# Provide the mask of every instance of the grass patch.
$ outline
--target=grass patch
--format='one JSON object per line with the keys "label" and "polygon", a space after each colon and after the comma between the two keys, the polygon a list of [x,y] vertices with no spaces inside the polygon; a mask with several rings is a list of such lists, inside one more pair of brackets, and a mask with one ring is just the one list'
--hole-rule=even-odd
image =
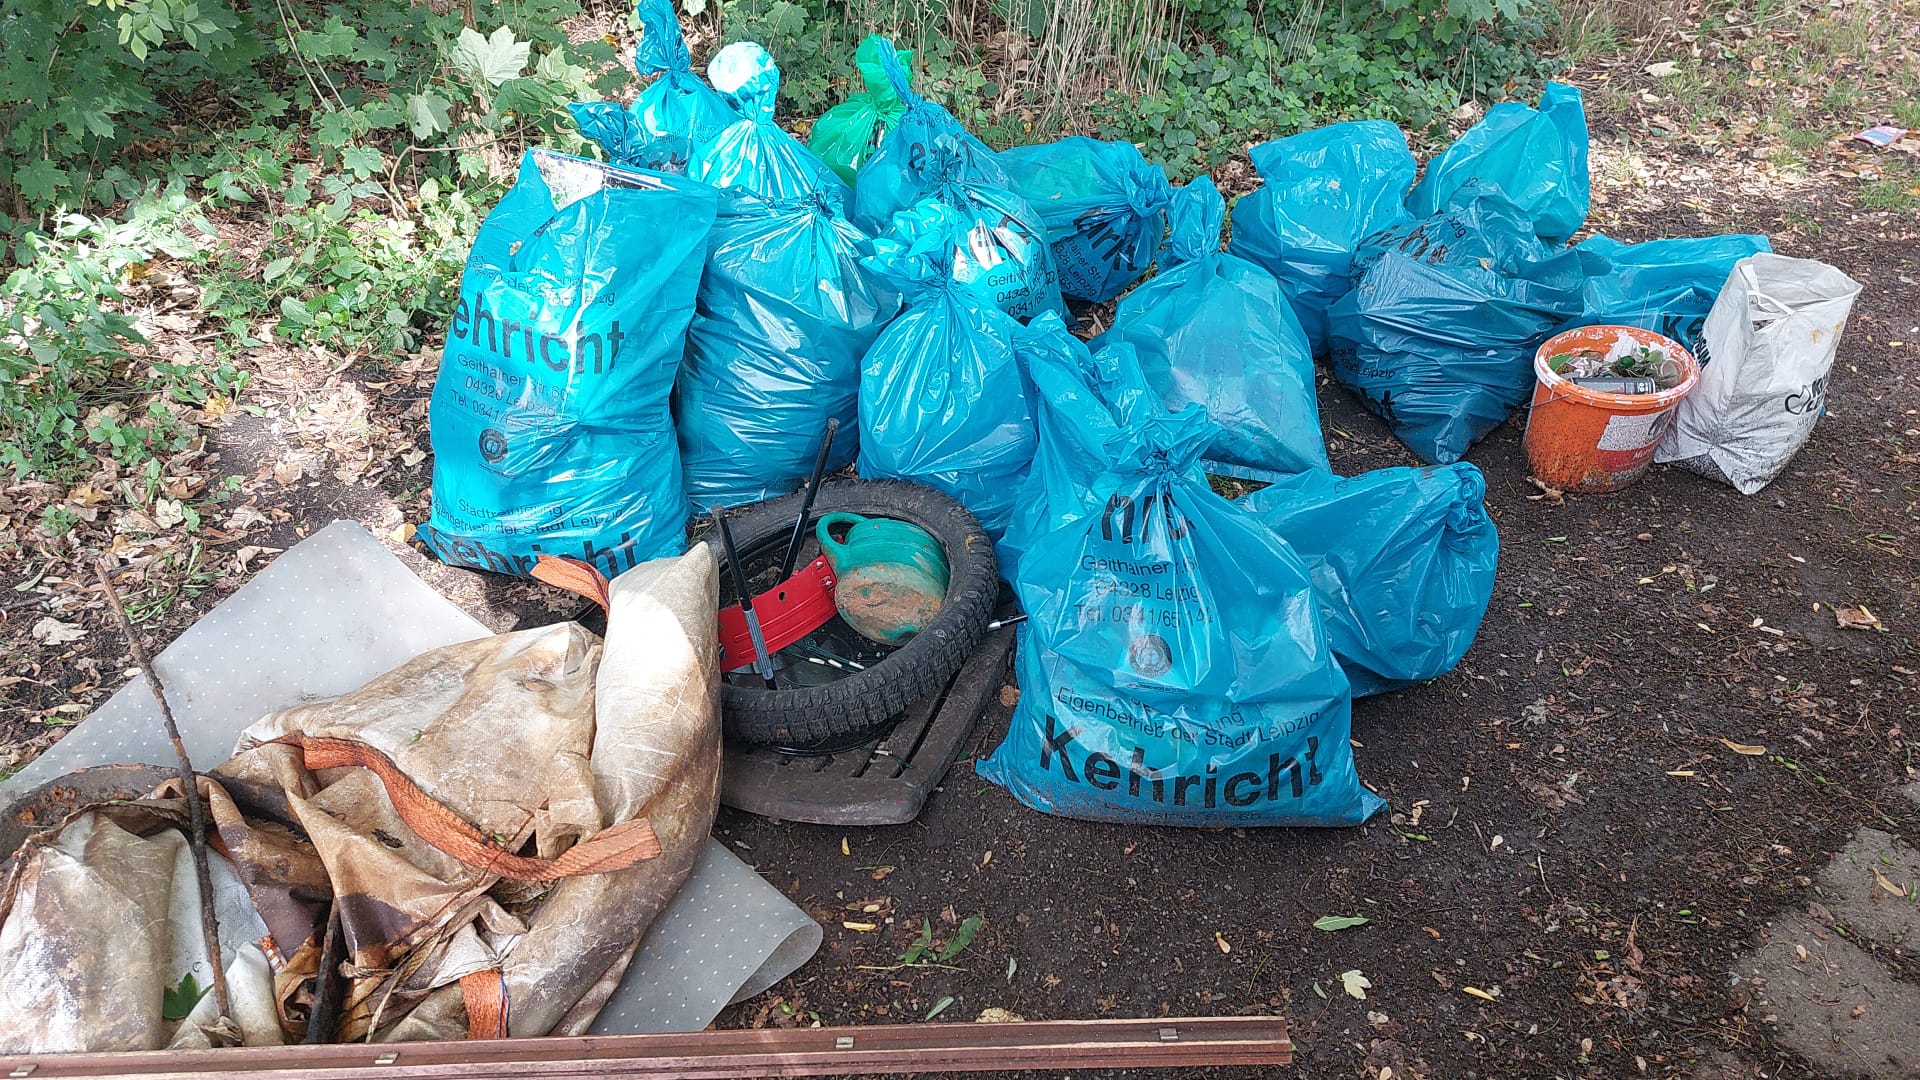
{"label": "grass patch", "polygon": [[1885,175],[1881,179],[1863,184],[1859,196],[1862,207],[1867,209],[1893,211],[1920,210],[1920,171],[1908,166],[1898,165],[1889,160]]}

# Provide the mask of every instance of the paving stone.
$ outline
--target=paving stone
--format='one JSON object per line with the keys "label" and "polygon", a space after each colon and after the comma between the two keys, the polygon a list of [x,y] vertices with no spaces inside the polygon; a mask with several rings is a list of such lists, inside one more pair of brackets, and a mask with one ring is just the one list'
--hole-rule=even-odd
{"label": "paving stone", "polygon": [[1917,806],[1920,806],[1920,782],[1915,782],[1904,786],[1901,790],[1903,795]]}
{"label": "paving stone", "polygon": [[[1819,875],[1821,900],[1834,917],[1854,935],[1907,954],[1920,953],[1920,853],[1889,833],[1862,827]],[[1890,884],[1903,890],[1903,895],[1895,895],[1886,885]]]}
{"label": "paving stone", "polygon": [[1863,1076],[1879,1080],[1913,1080],[1920,1077],[1920,987],[1897,982],[1876,958],[1809,916],[1795,912],[1770,924],[1756,949],[1736,963],[1735,972],[1753,997],[1752,1013],[1771,1025],[1779,1042],[1816,1066],[1818,1076]]}

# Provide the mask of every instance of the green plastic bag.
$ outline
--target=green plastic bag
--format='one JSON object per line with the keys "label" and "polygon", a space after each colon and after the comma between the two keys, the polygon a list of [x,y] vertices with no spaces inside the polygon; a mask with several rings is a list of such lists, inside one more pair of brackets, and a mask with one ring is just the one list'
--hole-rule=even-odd
{"label": "green plastic bag", "polygon": [[[856,174],[905,111],[906,104],[895,91],[880,59],[881,35],[868,35],[857,48],[855,62],[867,90],[852,95],[820,116],[809,135],[808,148],[823,160],[848,184],[853,184]],[[897,50],[901,63],[911,66],[913,50]]]}

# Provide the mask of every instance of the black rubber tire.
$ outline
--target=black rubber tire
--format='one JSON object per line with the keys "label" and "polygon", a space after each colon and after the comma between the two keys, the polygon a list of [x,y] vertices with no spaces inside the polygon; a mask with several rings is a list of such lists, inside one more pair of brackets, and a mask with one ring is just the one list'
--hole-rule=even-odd
{"label": "black rubber tire", "polygon": [[[823,685],[779,690],[722,681],[722,714],[726,735],[751,743],[801,751],[861,744],[910,706],[940,689],[955,675],[986,632],[998,594],[998,572],[991,541],[976,519],[958,502],[935,489],[904,481],[834,481],[822,485],[813,507],[809,527],[830,512],[851,512],[906,521],[923,528],[941,544],[949,565],[949,584],[943,608],[929,626],[865,671]],[[755,550],[786,544],[804,499],[798,493],[759,504],[729,523],[744,561],[753,566]],[[716,542],[723,597],[732,597],[730,569]]]}

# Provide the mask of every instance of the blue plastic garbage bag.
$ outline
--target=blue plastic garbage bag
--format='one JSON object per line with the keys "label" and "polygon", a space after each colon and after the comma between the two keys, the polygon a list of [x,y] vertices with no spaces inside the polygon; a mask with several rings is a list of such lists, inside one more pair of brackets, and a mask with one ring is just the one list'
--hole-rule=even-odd
{"label": "blue plastic garbage bag", "polygon": [[[895,93],[905,105],[903,113],[856,175],[851,217],[856,224],[875,236],[886,230],[895,213],[908,209],[933,194],[933,188],[957,182],[1007,188],[1009,180],[990,147],[965,131],[957,119],[943,107],[914,93],[901,55],[890,40],[881,38],[876,44],[879,62]],[[951,140],[952,148],[938,161],[939,169],[933,169],[935,140],[943,136]]]}
{"label": "blue plastic garbage bag", "polygon": [[1096,353],[1069,331],[1058,315],[1049,313],[1022,327],[1016,335],[1017,354],[1032,395],[1039,438],[1031,469],[1016,503],[1013,519],[997,554],[1010,577],[1020,553],[1031,542],[1095,510],[1093,488],[1102,471],[1107,444],[1120,437],[1126,426],[1165,412],[1158,395],[1148,386],[1132,346],[1122,342],[1106,344]]}
{"label": "blue plastic garbage bag", "polygon": [[1612,270],[1587,280],[1584,314],[1570,326],[1606,324],[1631,325],[1661,333],[1690,349],[1705,364],[1701,334],[1706,316],[1739,259],[1772,250],[1766,236],[1737,234],[1700,238],[1676,238],[1629,244],[1598,234],[1577,246],[1606,259]]}
{"label": "blue plastic garbage bag", "polygon": [[599,143],[614,164],[684,175],[694,151],[740,119],[724,99],[696,74],[671,0],[637,0],[636,11],[642,31],[635,55],[635,68],[641,76],[659,76],[641,91],[629,108],[608,102],[570,104],[569,108],[582,135]]}
{"label": "blue plastic garbage bag", "polygon": [[1029,396],[1015,356],[1016,321],[952,275],[950,235],[960,215],[949,207],[929,203],[914,213],[935,220],[909,238],[898,234],[879,239],[865,265],[904,296],[907,306],[880,334],[863,358],[859,395],[859,472],[865,479],[900,478],[926,483],[961,501],[997,542],[1007,525],[1037,442]]}
{"label": "blue plastic garbage bag", "polygon": [[809,474],[829,417],[841,421],[828,468],[837,470],[855,459],[861,361],[899,305],[897,293],[859,264],[872,242],[818,197],[776,204],[732,189],[723,193],[673,400],[687,494],[697,515],[713,504],[740,505],[796,491]]}
{"label": "blue plastic garbage bag", "polygon": [[771,56],[756,42],[736,42],[723,47],[711,60],[708,71],[710,81],[741,119],[695,150],[687,175],[717,187],[741,189],[774,201],[794,201],[818,196],[843,215],[852,191],[820,159],[773,121],[780,74]]}
{"label": "blue plastic garbage bag", "polygon": [[1381,232],[1364,241],[1355,258],[1356,286],[1329,311],[1331,365],[1337,380],[1362,396],[1366,405],[1389,423],[1397,437],[1425,462],[1443,465],[1457,460],[1531,394],[1535,382],[1531,360],[1539,344],[1581,314],[1583,286],[1590,268],[1605,269],[1604,260],[1575,248],[1552,249],[1535,237],[1528,215],[1499,192],[1471,184],[1461,188],[1441,214]]}
{"label": "blue plastic garbage bag", "polygon": [[1291,546],[1306,564],[1335,654],[1358,698],[1434,678],[1452,669],[1469,648],[1488,606],[1493,588],[1500,539],[1484,505],[1485,482],[1477,467],[1463,462],[1440,467],[1380,469],[1347,479],[1319,470],[1283,479],[1236,501]]}
{"label": "blue plastic garbage bag", "polygon": [[1258,264],[1277,277],[1316,355],[1326,354],[1326,310],[1352,287],[1351,258],[1362,238],[1411,219],[1404,202],[1418,169],[1401,128],[1387,121],[1374,120],[1333,124],[1253,147],[1248,153],[1263,180],[1262,187],[1240,199],[1233,207],[1230,252]]}
{"label": "blue plastic garbage bag", "polygon": [[1015,148],[998,155],[1014,191],[1036,210],[1047,230],[1064,295],[1101,303],[1119,294],[1148,271],[1165,231],[1165,209],[1171,192],[1163,169],[1147,162],[1131,142],[1104,142],[1085,137],[1071,137],[1054,142]]}
{"label": "blue plastic garbage bag", "polygon": [[429,410],[435,461],[432,516],[419,535],[440,559],[452,563],[524,576],[541,552],[590,561],[609,577],[647,560],[683,550],[685,505],[669,401],[716,210],[715,190],[682,178],[625,170],[537,149],[524,155],[518,180],[481,226],[466,267]]}
{"label": "blue plastic garbage bag", "polygon": [[1191,402],[1202,403],[1221,430],[1206,455],[1211,471],[1262,479],[1329,465],[1319,423],[1312,354],[1306,338],[1276,279],[1256,264],[1219,250],[1225,203],[1210,179],[1204,176],[1176,191],[1169,206],[1171,228],[1158,273],[1125,296],[1118,305],[1113,326],[1096,344],[1125,343],[1134,347],[1147,379],[1170,410]]}
{"label": "blue plastic garbage bag", "polygon": [[[1358,782],[1351,750],[1349,688],[1332,652],[1304,563],[1270,529],[1211,491],[1197,461],[1215,436],[1202,408],[1190,405],[1180,412],[1126,416],[1123,408],[1080,440],[1101,446],[1090,511],[1036,540],[1020,558],[1014,584],[1029,619],[1021,628],[1018,657],[1021,697],[1006,738],[976,771],[1040,811],[1093,820],[1187,826],[1350,825],[1365,821],[1383,802]],[[1097,390],[1067,369],[1054,373],[1070,394],[1097,400]],[[1080,505],[1087,491],[1050,492],[1064,508]],[[1046,423],[1069,422],[1068,411],[1045,413]]]}
{"label": "blue plastic garbage bag", "polygon": [[1580,90],[1574,86],[1548,82],[1536,109],[1513,101],[1491,106],[1485,117],[1428,164],[1420,183],[1408,197],[1408,207],[1415,217],[1428,217],[1446,207],[1456,191],[1472,181],[1500,190],[1531,217],[1539,239],[1555,245],[1567,242],[1582,226],[1590,209],[1589,139]]}
{"label": "blue plastic garbage bag", "polygon": [[[1064,314],[1065,308],[1045,228],[1031,208],[1014,193],[1003,187],[960,179],[960,152],[951,137],[940,135],[929,150],[929,173],[948,175],[950,179],[929,190],[928,199],[893,217],[888,234],[911,245],[931,229],[948,238],[948,268],[954,277],[1015,318],[1025,320],[1049,311]],[[929,212],[934,207],[955,211],[950,214]]]}

